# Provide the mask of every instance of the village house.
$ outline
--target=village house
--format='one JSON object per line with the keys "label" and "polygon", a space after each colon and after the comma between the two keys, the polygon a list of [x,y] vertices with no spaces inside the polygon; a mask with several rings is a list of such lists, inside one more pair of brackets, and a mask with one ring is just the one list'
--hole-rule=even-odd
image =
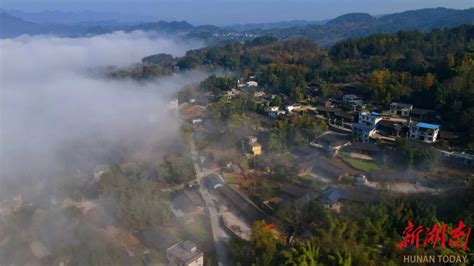
{"label": "village house", "polygon": [[257,137],[251,136],[249,136],[243,140],[242,141],[241,143],[242,149],[245,153],[248,153],[254,156],[257,156],[262,154],[262,149],[261,145],[257,142]]}
{"label": "village house", "polygon": [[439,133],[439,125],[432,124],[420,122],[419,122],[410,127],[410,137],[411,139],[428,143],[435,143],[437,140]]}
{"label": "village house", "polygon": [[323,196],[322,200],[325,208],[332,209],[338,211],[340,208],[340,201],[346,198],[348,193],[348,191],[347,190],[335,187],[329,187],[323,191]]}
{"label": "village house", "polygon": [[405,117],[409,117],[411,112],[413,109],[413,105],[411,104],[402,103],[396,102],[394,102],[390,104],[390,109],[389,111],[391,115],[396,116]]}
{"label": "village house", "polygon": [[335,113],[343,110],[339,109],[330,107],[318,106],[316,108],[316,113],[321,116],[328,118],[330,118],[334,117]]}
{"label": "village house", "polygon": [[370,112],[372,113],[366,112],[361,112],[358,117],[358,123],[373,127],[377,127],[375,126],[383,119],[377,115],[380,115],[376,112]]}
{"label": "village house", "polygon": [[222,97],[223,97],[227,99],[231,99],[240,94],[240,91],[236,89],[233,88],[224,92],[223,93]]}
{"label": "village house", "polygon": [[358,119],[358,124],[354,124],[352,127],[352,132],[354,140],[360,142],[367,143],[371,141],[371,137],[375,135],[376,131],[376,125],[383,119],[380,117],[378,117],[378,113],[374,112],[368,113],[370,112],[360,112]]}
{"label": "village house", "polygon": [[173,209],[178,210],[184,213],[189,214],[203,213],[205,206],[204,201],[198,191],[194,189],[185,188],[178,191],[173,195],[172,194],[171,202]]}
{"label": "village house", "polygon": [[413,108],[409,117],[413,120],[420,122],[435,123],[439,123],[441,119],[440,113],[434,110],[417,108]]}
{"label": "village house", "polygon": [[343,103],[345,104],[349,104],[353,102],[354,101],[360,100],[360,97],[356,96],[358,95],[350,94],[345,94],[347,95],[343,95],[342,100],[343,98]]}
{"label": "village house", "polygon": [[363,99],[353,94],[345,94],[347,95],[343,95],[342,102],[343,100],[343,105],[353,110],[353,111],[360,110],[361,110],[366,107],[365,106]]}
{"label": "village house", "polygon": [[290,114],[294,111],[297,111],[302,109],[302,105],[298,104],[293,104],[285,106],[285,110]]}
{"label": "village house", "polygon": [[246,87],[258,87],[258,83],[255,81],[248,81],[244,84],[246,84]]}
{"label": "village house", "polygon": [[211,175],[204,178],[204,179],[206,186],[209,190],[213,189],[214,190],[225,185],[224,181],[219,178],[219,177],[215,175]]}
{"label": "village house", "polygon": [[169,262],[169,265],[174,266],[204,266],[204,255],[202,251],[197,248],[196,244],[191,241],[187,240],[185,241],[179,242],[170,247],[166,250],[166,254]]}
{"label": "village house", "polygon": [[377,133],[378,133],[384,136],[396,138],[401,137],[405,138],[407,136],[408,132],[409,131],[407,126],[399,122],[387,120],[382,120],[376,125]]}
{"label": "village house", "polygon": [[315,142],[310,143],[310,145],[314,147],[323,149],[326,152],[331,155],[337,155],[338,151],[343,147],[350,143],[349,142],[345,137],[344,137],[338,134],[330,133],[328,133],[316,139]]}
{"label": "village house", "polygon": [[343,124],[346,123],[352,123],[356,121],[356,116],[352,113],[345,112],[341,110],[340,111],[336,111],[334,114],[334,119],[333,119],[335,123]]}
{"label": "village house", "polygon": [[352,127],[352,135],[354,140],[360,142],[367,143],[371,142],[371,137],[372,137],[376,134],[376,130],[374,127],[363,124],[354,124]]}
{"label": "village house", "polygon": [[284,115],[287,113],[283,110],[280,110],[280,107],[276,106],[270,106],[268,112],[268,116],[273,119],[278,119],[279,116]]}

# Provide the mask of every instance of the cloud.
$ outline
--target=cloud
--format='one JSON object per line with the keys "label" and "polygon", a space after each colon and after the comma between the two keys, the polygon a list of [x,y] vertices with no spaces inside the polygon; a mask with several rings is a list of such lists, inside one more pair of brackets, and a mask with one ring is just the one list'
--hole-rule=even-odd
{"label": "cloud", "polygon": [[[202,73],[193,72],[180,74],[145,82],[139,82],[131,80],[112,80],[92,75],[96,68],[110,65],[119,66],[126,66],[140,61],[142,57],[156,53],[168,53],[178,56],[183,55],[186,50],[199,47],[200,43],[184,43],[172,38],[156,36],[141,32],[124,33],[117,32],[88,38],[62,38],[51,36],[24,36],[14,39],[0,40],[1,119],[0,124],[1,142],[0,157],[1,161],[0,176],[1,187],[11,194],[22,185],[26,187],[47,183],[73,170],[82,171],[86,168],[118,158],[123,159],[122,151],[128,148],[126,156],[163,149],[177,141],[179,122],[169,111],[168,103],[181,87],[191,82],[195,82],[204,77]],[[0,198],[6,192],[0,189]]]}

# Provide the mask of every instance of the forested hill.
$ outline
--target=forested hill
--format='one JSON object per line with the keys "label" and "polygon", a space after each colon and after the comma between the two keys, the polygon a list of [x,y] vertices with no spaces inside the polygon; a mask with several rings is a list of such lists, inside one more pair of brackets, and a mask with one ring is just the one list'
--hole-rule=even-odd
{"label": "forested hill", "polygon": [[310,25],[280,29],[260,30],[254,30],[250,33],[261,35],[272,35],[281,38],[303,37],[316,41],[323,46],[330,45],[342,40],[353,37],[367,36],[374,33],[394,33],[401,30],[411,30],[415,29],[419,30],[428,31],[437,28],[441,28],[458,26],[462,24],[474,24],[474,8],[462,10],[458,10],[443,8],[434,8],[430,9],[422,9],[387,15],[377,18],[365,13],[352,13],[343,15],[332,20],[323,25]]}
{"label": "forested hill", "polygon": [[420,108],[436,109],[442,113],[444,122],[443,129],[465,133],[469,138],[469,147],[474,148],[474,63],[474,25],[465,25],[451,29],[436,30],[426,33],[415,31],[402,31],[395,34],[378,34],[367,37],[344,41],[328,49],[322,48],[312,40],[296,39],[280,41],[273,37],[260,37],[245,43],[237,43],[200,49],[188,52],[183,58],[178,59],[177,65],[182,69],[188,69],[205,66],[212,69],[227,68],[244,77],[255,73],[257,81],[269,91],[275,93],[283,93],[297,100],[301,98],[305,87],[316,84],[324,96],[340,96],[342,92],[336,84],[353,84],[353,92],[370,99],[374,108],[387,106],[391,101],[402,101],[411,103]]}
{"label": "forested hill", "polygon": [[324,46],[328,46],[348,38],[366,36],[375,33],[392,33],[402,30],[409,30],[416,29],[426,31],[436,28],[454,27],[463,24],[474,24],[474,8],[460,10],[441,8],[433,8],[431,9],[422,9],[387,15],[377,18],[365,13],[354,13],[346,14],[328,21],[296,21],[254,24],[220,27],[209,25],[194,26],[184,21],[163,22],[165,21],[144,23],[133,25],[107,25],[109,24],[90,26],[82,25],[36,24],[16,18],[10,14],[6,13],[1,14],[0,38],[9,38],[24,34],[54,34],[62,36],[79,36],[99,34],[120,30],[125,31],[142,30],[184,35],[190,38],[197,38],[205,40],[210,44],[246,40],[257,36],[270,35],[282,39],[301,37],[313,40]]}

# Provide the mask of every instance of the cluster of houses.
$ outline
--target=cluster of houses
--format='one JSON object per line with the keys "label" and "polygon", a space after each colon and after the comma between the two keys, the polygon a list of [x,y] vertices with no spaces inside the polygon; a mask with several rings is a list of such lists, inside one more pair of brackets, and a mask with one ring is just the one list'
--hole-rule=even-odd
{"label": "cluster of houses", "polygon": [[[220,96],[227,99],[231,99],[238,95],[243,91],[247,90],[252,89],[254,90],[258,88],[259,85],[254,76],[250,76],[247,80],[242,78],[241,79],[237,79],[236,86],[236,87],[229,90],[223,92]],[[253,95],[257,98],[265,96],[265,92],[263,91],[254,91],[255,95]]]}
{"label": "cluster of houses", "polygon": [[375,142],[376,140],[389,141],[394,141],[398,138],[408,138],[412,140],[428,143],[434,143],[439,139],[440,133],[440,114],[434,110],[416,108],[411,104],[395,102],[391,103],[389,109],[381,112],[373,112],[365,111],[366,105],[363,99],[353,94],[342,95],[342,100],[338,100],[322,98],[313,98],[313,104],[305,104],[295,103],[282,106],[269,106],[267,116],[273,119],[278,119],[290,115],[295,112],[299,112],[308,111],[313,113],[318,117],[327,120],[329,125],[338,131],[343,131],[352,134],[354,141],[366,143]]}
{"label": "cluster of houses", "polygon": [[394,102],[390,104],[390,109],[381,113],[375,112],[360,112],[358,116],[358,122],[352,126],[352,133],[355,140],[366,143],[372,142],[377,139],[386,140],[391,140],[402,137],[408,138],[412,140],[419,141],[426,143],[434,143],[438,140],[440,129],[438,122],[433,123],[432,121],[439,121],[439,114],[433,110],[415,108],[410,104]]}

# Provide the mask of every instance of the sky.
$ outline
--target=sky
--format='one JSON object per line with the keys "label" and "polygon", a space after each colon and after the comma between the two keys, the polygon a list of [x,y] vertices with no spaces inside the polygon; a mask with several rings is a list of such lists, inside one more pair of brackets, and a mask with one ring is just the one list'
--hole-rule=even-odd
{"label": "sky", "polygon": [[330,19],[343,14],[353,12],[365,12],[375,15],[399,12],[414,9],[440,7],[463,9],[474,7],[473,0],[290,0],[285,1],[279,0],[245,0],[239,1],[231,0],[108,0],[0,0],[0,7],[6,9],[19,9],[25,11],[35,11],[50,10],[71,11],[75,12],[88,10],[104,12],[117,12],[124,16],[137,18],[144,17],[165,20],[185,20],[195,25],[202,24],[227,25],[245,23],[267,22],[299,19],[312,20]]}

